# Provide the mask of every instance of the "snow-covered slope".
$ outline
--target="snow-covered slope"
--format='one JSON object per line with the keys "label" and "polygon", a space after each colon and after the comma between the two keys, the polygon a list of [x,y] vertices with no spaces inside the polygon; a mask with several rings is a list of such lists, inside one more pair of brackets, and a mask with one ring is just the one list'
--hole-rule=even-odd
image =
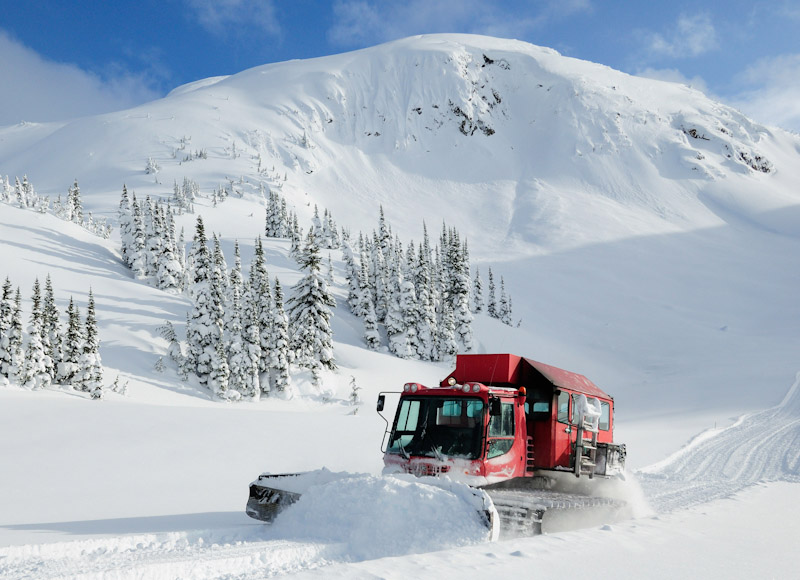
{"label": "snow-covered slope", "polygon": [[[230,257],[237,238],[247,265],[255,236],[263,233],[262,190],[275,189],[306,220],[316,205],[330,209],[340,225],[368,233],[376,225],[379,205],[404,241],[421,236],[423,219],[434,232],[444,219],[468,237],[472,260],[502,276],[514,300],[515,329],[482,315],[474,323],[479,352],[514,352],[585,374],[616,397],[616,439],[629,443],[629,466],[644,467],[671,454],[693,435],[718,423],[717,437],[696,441],[678,457],[642,478],[658,509],[678,498],[681,509],[693,503],[673,490],[696,484],[704,501],[728,496],[760,479],[797,481],[797,453],[770,430],[797,439],[797,390],[778,406],[798,371],[800,258],[800,137],[765,127],[687,87],[633,77],[524,43],[476,36],[438,35],[412,38],[344,55],[269,65],[180,87],[163,99],[126,111],[67,122],[0,127],[0,174],[27,175],[39,193],[63,196],[77,177],[86,209],[114,219],[123,182],[139,195],[170,196],[174,181],[195,180],[206,194],[223,183],[242,193],[215,207],[205,198],[195,206]],[[87,538],[84,543],[0,549],[0,572],[27,577],[108,577],[126,569],[154,577],[259,577],[358,559],[364,547],[263,532],[242,516],[247,483],[261,470],[290,471],[320,468],[377,473],[383,422],[370,410],[376,394],[410,380],[435,384],[451,367],[401,359],[363,349],[361,322],[345,310],[341,255],[333,253],[339,307],[332,322],[339,372],[325,393],[285,401],[270,397],[255,404],[228,405],[211,401],[203,390],[152,369],[166,347],[155,328],[166,319],[181,327],[189,302],[134,280],[119,260],[117,239],[102,240],[56,218],[0,204],[0,278],[8,275],[28,299],[34,278],[51,274],[62,311],[72,294],[83,310],[89,286],[95,294],[106,379],[130,381],[129,395],[93,403],[74,393],[0,388],[0,455],[7,468],[0,482],[0,545]],[[613,529],[580,532],[570,538],[643,564],[660,555],[642,544],[694,550],[690,565],[704,556],[681,526],[724,538],[702,544],[720,565],[727,547],[747,544],[751,534],[727,529],[733,517],[723,504],[707,504],[712,524],[692,511]],[[529,571],[533,556],[554,574],[565,551],[551,540],[523,540],[495,549],[458,551],[330,569],[341,576],[377,574],[400,577],[416,564],[440,571],[458,562],[480,572],[498,558],[497,570]],[[299,277],[285,241],[269,240],[267,269],[288,289]],[[741,500],[758,506],[797,496],[796,485],[774,484]],[[768,554],[780,554],[780,531],[791,524],[790,514],[773,513],[774,544],[764,557],[774,575],[786,572]],[[350,377],[357,378],[365,404],[356,416],[346,402]],[[642,577],[643,571],[621,566],[620,577]],[[707,469],[722,470],[728,478],[703,479]],[[144,173],[149,157],[161,167],[156,175]],[[765,519],[753,510],[744,514],[755,526]],[[190,234],[196,215],[178,218]],[[743,457],[744,469],[731,466],[728,457]],[[725,431],[735,415],[754,413]],[[765,460],[776,449],[782,461]]]}
{"label": "snow-covered slope", "polygon": [[[369,231],[382,204],[393,227],[405,238],[420,238],[423,218],[434,229],[444,219],[468,236],[473,260],[493,265],[508,283],[528,339],[507,338],[509,343],[569,368],[577,367],[603,384],[622,384],[623,394],[635,396],[641,383],[650,383],[660,406],[693,407],[705,393],[727,397],[731,409],[774,403],[794,368],[788,361],[797,348],[794,331],[780,323],[799,314],[783,288],[796,283],[800,157],[800,137],[767,128],[685,86],[638,78],[524,43],[476,36],[436,35],[411,38],[348,54],[268,65],[181,87],[165,98],[130,110],[58,124],[0,128],[0,173],[28,176],[40,193],[62,194],[77,176],[88,210],[113,217],[123,182],[139,194],[170,195],[174,182],[189,176],[206,192],[226,182],[245,195],[243,202],[261,203],[262,188],[278,189],[302,216],[309,217],[315,204],[329,208],[342,226]],[[212,229],[225,238],[252,238],[260,227],[251,204],[242,203],[230,219],[206,215]],[[754,361],[741,372],[733,362],[765,349],[774,353],[767,362]],[[675,386],[667,376],[680,367],[694,377]],[[149,157],[161,167],[155,176],[144,172]],[[743,388],[755,381],[767,383],[761,390]],[[768,321],[768,338],[755,337]],[[190,158],[202,149],[208,158]]]}

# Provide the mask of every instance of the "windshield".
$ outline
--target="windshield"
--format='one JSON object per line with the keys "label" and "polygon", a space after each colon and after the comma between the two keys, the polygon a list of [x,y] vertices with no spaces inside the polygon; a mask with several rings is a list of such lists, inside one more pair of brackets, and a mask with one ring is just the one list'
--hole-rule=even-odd
{"label": "windshield", "polygon": [[480,456],[481,438],[484,413],[484,404],[479,398],[458,398],[428,397],[412,398],[402,399],[397,416],[396,425],[391,437],[387,452],[406,456],[451,457],[475,459]]}

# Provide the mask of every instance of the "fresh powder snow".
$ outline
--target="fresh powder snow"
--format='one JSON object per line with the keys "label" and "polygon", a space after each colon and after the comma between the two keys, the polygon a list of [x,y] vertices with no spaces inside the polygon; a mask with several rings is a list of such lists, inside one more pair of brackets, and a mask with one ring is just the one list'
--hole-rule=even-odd
{"label": "fresh powder snow", "polygon": [[[90,289],[95,302],[104,383],[125,385],[126,394],[107,392],[102,399],[59,385],[31,391],[9,380],[0,387],[0,574],[4,578],[259,578],[279,576],[341,578],[480,577],[495,575],[553,578],[585,561],[610,578],[791,577],[796,573],[791,554],[799,531],[800,407],[796,288],[800,287],[800,136],[756,124],[737,111],[682,85],[638,78],[522,42],[467,35],[427,35],[340,55],[264,66],[179,87],[162,99],[125,111],[63,122],[0,127],[0,176],[26,178],[52,204],[49,214],[0,203],[0,277],[21,288],[23,325],[28,328],[34,280],[51,276],[57,308],[63,315],[71,298],[85,317]],[[334,370],[293,370],[289,394],[222,402],[193,377],[183,382],[158,329],[169,321],[183,340],[192,303],[187,293],[159,291],[154,280],[137,280],[122,259],[117,215],[123,184],[140,199],[167,200],[186,178],[198,185],[193,211],[173,216],[188,242],[201,215],[210,239],[215,233],[230,270],[237,240],[246,271],[261,235],[267,271],[287,293],[303,277],[288,239],[264,238],[269,193],[279,193],[306,232],[316,208],[328,211],[353,239],[372,236],[381,212],[403,244],[423,241],[423,223],[435,241],[444,222],[468,241],[473,280],[479,267],[486,293],[489,269],[513,299],[511,326],[483,312],[472,315],[473,352],[512,352],[584,374],[615,397],[615,440],[628,444],[627,477],[612,493],[632,507],[625,517],[579,530],[493,542],[480,517],[481,497],[460,484],[381,476],[384,423],[373,409],[379,391],[399,391],[406,381],[435,386],[454,366],[391,355],[383,325],[373,330],[384,346],[369,348],[362,319],[349,309],[345,248],[322,251],[324,275],[330,253]],[[244,515],[248,484],[260,473],[318,472],[323,467],[338,476],[313,487],[270,526]],[[115,226],[108,239],[52,214],[52,207],[78,180],[85,213]]]}

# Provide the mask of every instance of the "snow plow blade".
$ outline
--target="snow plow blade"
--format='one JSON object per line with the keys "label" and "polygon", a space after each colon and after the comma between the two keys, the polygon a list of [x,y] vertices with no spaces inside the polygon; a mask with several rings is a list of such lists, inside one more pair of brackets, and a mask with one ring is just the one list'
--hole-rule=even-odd
{"label": "snow plow blade", "polygon": [[248,500],[246,506],[246,514],[255,519],[266,522],[272,522],[282,510],[296,502],[300,497],[300,493],[291,491],[284,488],[291,487],[302,474],[296,473],[294,474],[279,474],[275,475],[265,474],[260,475],[257,480],[250,484]]}

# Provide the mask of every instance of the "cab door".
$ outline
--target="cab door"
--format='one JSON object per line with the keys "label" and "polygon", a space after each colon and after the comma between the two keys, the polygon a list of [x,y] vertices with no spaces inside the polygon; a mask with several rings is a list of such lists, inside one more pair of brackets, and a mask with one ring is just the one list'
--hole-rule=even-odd
{"label": "cab door", "polygon": [[560,390],[557,395],[555,408],[553,411],[553,451],[554,455],[553,467],[559,467],[572,468],[572,458],[574,446],[576,439],[576,428],[571,423],[573,410],[572,393],[565,390]]}
{"label": "cab door", "polygon": [[524,471],[524,465],[526,438],[518,435],[517,430],[524,430],[525,425],[524,418],[516,415],[524,413],[524,409],[517,399],[500,399],[500,415],[490,415],[487,430],[487,440],[485,452],[485,476],[502,480],[523,475]]}

